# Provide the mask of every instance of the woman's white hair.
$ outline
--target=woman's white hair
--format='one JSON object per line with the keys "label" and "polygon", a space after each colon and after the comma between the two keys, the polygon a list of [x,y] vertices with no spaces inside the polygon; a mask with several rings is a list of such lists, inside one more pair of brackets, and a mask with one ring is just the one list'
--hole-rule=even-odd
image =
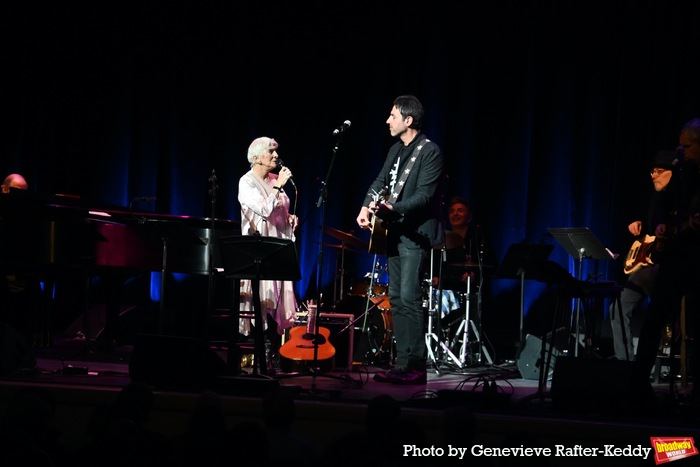
{"label": "woman's white hair", "polygon": [[265,137],[259,137],[252,141],[248,149],[247,158],[252,168],[254,164],[254,158],[257,156],[262,156],[265,152],[269,151],[273,151],[277,149],[279,145],[273,138]]}

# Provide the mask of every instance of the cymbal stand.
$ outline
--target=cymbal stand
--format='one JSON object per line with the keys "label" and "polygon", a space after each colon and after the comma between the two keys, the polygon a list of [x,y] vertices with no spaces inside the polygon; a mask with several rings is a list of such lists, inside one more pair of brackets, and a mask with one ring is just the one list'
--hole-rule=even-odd
{"label": "cymbal stand", "polygon": [[[474,359],[474,363],[481,364],[484,356],[489,364],[494,364],[488,351],[483,345],[479,330],[482,321],[481,316],[481,288],[476,292],[477,298],[477,316],[479,320],[479,328],[470,317],[471,287],[471,275],[467,274],[467,291],[464,297],[465,305],[465,315],[458,329],[452,342],[452,348],[457,342],[458,337],[462,332],[463,340],[460,349],[460,360],[462,364],[466,364],[467,360],[467,349],[470,342],[469,331],[469,326],[471,326],[475,339],[474,343],[478,345],[477,357]],[[483,282],[483,273],[480,272],[480,276]]]}
{"label": "cymbal stand", "polygon": [[344,298],[345,290],[344,277],[345,279],[345,256],[346,244],[341,241],[340,267],[337,266],[337,258],[336,261],[336,276],[334,282],[334,303],[338,302]]}
{"label": "cymbal stand", "polygon": [[[463,366],[459,359],[455,356],[445,342],[442,341],[433,331],[433,316],[439,313],[437,306],[438,302],[435,298],[433,283],[434,260],[432,262],[432,256],[434,249],[431,254],[431,262],[428,301],[428,332],[425,337],[428,356],[434,367],[437,374],[441,373],[439,367],[435,353],[433,349],[433,341],[438,344],[441,349],[454,361],[457,366],[461,369]],[[438,292],[441,296],[441,285],[438,286]],[[443,252],[444,248],[440,251],[441,257]],[[441,270],[439,275],[441,276]],[[438,328],[439,330],[439,321]]]}
{"label": "cymbal stand", "polygon": [[467,278],[467,290],[465,296],[465,316],[455,334],[455,341],[462,332],[462,343],[459,354],[459,360],[462,365],[466,365],[467,359],[467,352],[469,341],[470,308],[471,281],[471,277],[468,273]]}
{"label": "cymbal stand", "polygon": [[478,327],[472,322],[473,331],[476,338],[476,342],[478,343],[478,362],[479,364],[483,363],[484,356],[489,365],[493,365],[493,360],[487,349],[484,345],[481,337],[483,320],[482,315],[482,294],[484,278],[483,269],[483,244],[483,240],[479,255],[479,282],[478,289],[476,293],[477,303],[476,310],[478,321]]}
{"label": "cymbal stand", "polygon": [[370,310],[375,307],[370,307],[371,300],[373,293],[374,282],[376,274],[377,257],[377,253],[375,253],[374,256],[373,264],[370,281],[366,295],[365,310],[363,314],[363,322],[361,330],[363,337],[369,328],[367,328],[368,322],[368,315]]}

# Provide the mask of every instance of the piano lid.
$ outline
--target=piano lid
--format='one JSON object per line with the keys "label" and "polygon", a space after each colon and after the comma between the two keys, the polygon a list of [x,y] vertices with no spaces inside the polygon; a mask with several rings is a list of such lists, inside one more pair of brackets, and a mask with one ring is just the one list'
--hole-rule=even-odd
{"label": "piano lid", "polygon": [[[0,262],[15,264],[25,260],[33,265],[60,264],[94,267],[112,267],[139,270],[161,271],[164,264],[168,272],[209,273],[210,266],[218,267],[217,243],[212,240],[222,235],[240,235],[240,222],[224,219],[130,211],[122,207],[100,206],[91,206],[77,199],[37,194],[13,193],[0,197],[0,233],[3,241],[0,247]],[[34,250],[39,253],[26,256],[26,252],[18,255],[15,244],[26,245],[29,231],[32,244],[42,246]],[[212,245],[214,264],[210,264],[209,244]]]}

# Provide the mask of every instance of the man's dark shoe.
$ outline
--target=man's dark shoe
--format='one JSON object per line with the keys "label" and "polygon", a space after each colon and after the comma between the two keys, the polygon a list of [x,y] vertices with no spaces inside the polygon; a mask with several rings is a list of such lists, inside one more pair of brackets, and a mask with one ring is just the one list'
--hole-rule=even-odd
{"label": "man's dark shoe", "polygon": [[421,371],[413,369],[406,369],[394,375],[391,381],[392,383],[402,385],[425,385],[427,382],[427,374],[425,371]]}
{"label": "man's dark shoe", "polygon": [[398,376],[406,370],[399,368],[395,368],[385,372],[379,372],[374,375],[374,380],[378,382],[394,382]]}

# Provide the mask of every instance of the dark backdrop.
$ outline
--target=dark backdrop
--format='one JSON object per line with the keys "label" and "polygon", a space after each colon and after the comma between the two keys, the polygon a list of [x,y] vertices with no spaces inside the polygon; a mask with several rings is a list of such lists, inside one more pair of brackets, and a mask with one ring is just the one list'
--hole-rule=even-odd
{"label": "dark backdrop", "polygon": [[[76,194],[86,201],[126,206],[136,196],[156,196],[155,206],[143,206],[161,213],[240,219],[236,196],[238,179],[247,170],[246,151],[251,139],[264,135],[278,139],[280,155],[293,171],[298,188],[295,207],[302,223],[298,238],[303,278],[297,287],[300,299],[314,298],[320,258],[323,288],[332,287],[337,267],[336,249],[319,249],[318,242],[337,243],[332,237],[319,235],[321,225],[358,234],[354,221],[367,186],[380,167],[392,141],[385,124],[394,96],[415,93],[427,107],[426,133],[444,149],[449,173],[449,193],[469,198],[494,271],[511,243],[526,242],[555,244],[551,258],[579,277],[578,262],[547,234],[547,227],[588,227],[610,250],[625,255],[631,241],[625,230],[649,187],[648,162],[659,148],[675,148],[682,123],[699,115],[697,8],[694,1],[531,2],[511,1],[398,3],[394,2],[143,1],[12,2],[4,6],[1,171],[23,173],[35,191]],[[483,304],[484,332],[495,341],[516,340],[520,309],[520,281],[513,279],[490,279]],[[621,260],[585,261],[581,276],[622,281]],[[365,254],[347,254],[347,269],[358,279],[371,268],[373,258]],[[526,280],[526,312],[544,301],[546,284]],[[210,203],[208,178],[214,170],[220,185],[216,204]],[[353,123],[340,142],[331,131],[345,120]],[[323,186],[328,192],[318,207]]]}

